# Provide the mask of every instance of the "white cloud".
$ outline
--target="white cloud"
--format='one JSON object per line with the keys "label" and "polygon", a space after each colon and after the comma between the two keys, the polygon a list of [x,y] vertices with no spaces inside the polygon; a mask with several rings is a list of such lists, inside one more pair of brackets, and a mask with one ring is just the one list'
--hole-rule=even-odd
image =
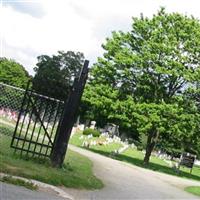
{"label": "white cloud", "polygon": [[[184,14],[193,15],[200,18],[200,14],[198,10],[199,6],[199,0],[182,1],[178,0],[171,1],[163,0],[83,0],[63,0],[51,1],[43,0],[39,2],[43,13],[42,17],[34,16],[34,9],[30,9],[30,6],[34,1],[21,1],[17,8],[8,4],[0,8],[0,22],[1,52],[1,56],[13,58],[22,63],[29,72],[33,75],[33,68],[37,61],[36,57],[42,54],[51,54],[55,53],[59,50],[69,51],[70,50],[83,52],[89,60],[95,61],[96,57],[101,55],[102,52],[101,45],[104,41],[105,37],[109,36],[112,30],[127,30],[130,28],[132,16],[139,16],[141,12],[146,16],[152,16],[153,13],[156,13],[160,6],[165,6],[168,12],[175,11],[180,12]],[[23,3],[23,10],[18,7]],[[29,9],[25,9],[28,5]]]}

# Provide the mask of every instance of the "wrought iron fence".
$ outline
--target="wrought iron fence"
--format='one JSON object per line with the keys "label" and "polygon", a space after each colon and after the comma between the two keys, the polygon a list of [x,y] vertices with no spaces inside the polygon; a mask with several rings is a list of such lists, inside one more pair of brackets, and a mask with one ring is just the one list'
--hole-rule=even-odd
{"label": "wrought iron fence", "polygon": [[51,152],[59,120],[62,114],[64,102],[51,98],[35,93],[29,89],[26,91],[23,89],[15,87],[2,83],[0,83],[0,137],[1,143],[5,144],[6,141],[10,147],[10,145],[22,154],[31,154],[32,156],[36,155],[40,156],[49,157]]}

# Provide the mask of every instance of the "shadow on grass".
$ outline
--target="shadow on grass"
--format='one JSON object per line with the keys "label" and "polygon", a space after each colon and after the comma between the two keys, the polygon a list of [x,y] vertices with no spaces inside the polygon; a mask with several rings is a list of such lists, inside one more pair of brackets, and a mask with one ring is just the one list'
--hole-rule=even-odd
{"label": "shadow on grass", "polygon": [[35,157],[31,155],[27,154],[22,154],[19,152],[15,152],[13,149],[13,154],[11,156],[16,159],[21,159],[25,161],[30,161],[35,163],[44,165],[45,166],[51,166],[50,159],[46,157]]}
{"label": "shadow on grass", "polygon": [[[149,169],[155,171],[164,173],[177,176],[195,180],[200,181],[200,176],[199,176],[185,172],[180,170],[180,172],[178,173],[176,172],[171,168],[170,167],[155,163],[151,162],[150,162],[148,166],[144,166],[143,164],[143,160],[141,160],[137,158],[130,157],[125,155],[113,155],[109,153],[111,152],[106,152],[101,150],[91,149],[86,148],[82,147],[83,148],[91,151],[105,156],[110,157],[114,159],[122,161],[133,164],[134,165],[144,168]],[[200,171],[200,168],[199,169]]]}
{"label": "shadow on grass", "polygon": [[2,126],[0,128],[0,133],[8,136],[12,136],[14,131],[14,128],[10,128]]}

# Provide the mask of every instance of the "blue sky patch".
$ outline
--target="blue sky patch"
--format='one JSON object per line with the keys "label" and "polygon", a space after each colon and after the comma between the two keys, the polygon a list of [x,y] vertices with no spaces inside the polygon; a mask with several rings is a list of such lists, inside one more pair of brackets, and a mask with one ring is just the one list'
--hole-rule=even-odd
{"label": "blue sky patch", "polygon": [[11,1],[7,0],[9,1],[3,1],[3,6],[9,6],[13,8],[15,10],[19,12],[28,14],[32,16],[32,17],[39,18],[43,18],[41,17],[45,16],[45,12],[43,7],[41,3],[37,2],[29,1],[24,2],[22,1]]}

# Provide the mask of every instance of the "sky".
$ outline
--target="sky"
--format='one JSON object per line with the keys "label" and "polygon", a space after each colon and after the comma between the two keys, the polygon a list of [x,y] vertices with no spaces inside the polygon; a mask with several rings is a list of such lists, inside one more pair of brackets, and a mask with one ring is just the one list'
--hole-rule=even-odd
{"label": "sky", "polygon": [[45,54],[49,55],[56,54],[58,50],[69,51],[79,51],[84,53],[86,59],[90,60],[90,64],[95,63],[98,57],[102,56],[103,50],[101,46],[105,41],[106,37],[110,37],[112,31],[119,31],[117,30],[128,31],[131,29],[131,25],[132,17],[139,17],[142,12],[144,16],[150,17],[154,14],[156,14],[160,7],[165,7],[167,12],[177,12],[188,15],[192,15],[195,17],[200,19],[200,0],[0,0],[0,57],[5,57],[14,59],[25,67],[26,70],[32,75],[34,75],[34,68],[37,62],[37,56]]}

